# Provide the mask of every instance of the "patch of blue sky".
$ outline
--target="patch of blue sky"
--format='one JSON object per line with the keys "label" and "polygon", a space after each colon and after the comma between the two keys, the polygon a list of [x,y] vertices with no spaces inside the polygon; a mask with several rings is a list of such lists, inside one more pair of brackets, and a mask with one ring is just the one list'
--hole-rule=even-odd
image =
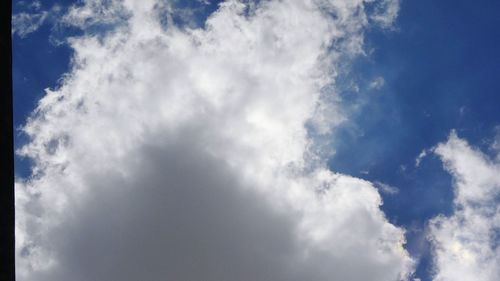
{"label": "patch of blue sky", "polygon": [[[414,161],[421,151],[445,140],[452,129],[456,129],[459,136],[491,156],[497,153],[491,146],[500,122],[500,85],[497,80],[500,69],[500,32],[499,1],[440,1],[424,0],[420,1],[403,1],[397,23],[397,31],[389,33],[374,29],[366,34],[367,49],[374,48],[369,57],[359,59],[348,76],[339,80],[346,90],[342,92],[343,103],[351,108],[349,122],[337,130],[335,142],[336,153],[330,162],[330,168],[370,180],[383,182],[399,188],[400,192],[393,194],[382,193],[384,200],[383,209],[391,221],[408,229],[408,250],[414,254],[424,255],[417,270],[417,275],[422,281],[430,280],[430,261],[422,237],[426,220],[438,214],[448,214],[452,209],[453,191],[450,175],[443,171],[441,162],[431,154],[422,159],[417,168]],[[381,76],[384,82],[381,87],[370,88],[370,82]],[[352,83],[359,85],[359,90],[351,88]]]}
{"label": "patch of blue sky", "polygon": [[[76,35],[78,31],[73,29],[56,29],[52,23],[48,20],[40,25],[37,30],[22,38],[14,33],[12,38],[13,52],[13,78],[14,128],[16,129],[14,142],[17,149],[27,141],[26,136],[21,133],[18,129],[25,123],[26,119],[34,109],[39,99],[45,95],[44,89],[57,87],[59,78],[68,71],[72,51],[67,45],[61,44],[57,44],[49,38],[58,38],[58,36]],[[72,1],[48,1],[38,2],[40,7],[33,6],[33,2],[27,1],[20,1],[13,4],[13,15],[24,12],[29,13],[36,12],[36,10],[50,10],[56,3],[64,10],[70,5]],[[15,166],[16,176],[25,177],[29,176],[30,172],[30,163],[28,159],[15,157]]]}

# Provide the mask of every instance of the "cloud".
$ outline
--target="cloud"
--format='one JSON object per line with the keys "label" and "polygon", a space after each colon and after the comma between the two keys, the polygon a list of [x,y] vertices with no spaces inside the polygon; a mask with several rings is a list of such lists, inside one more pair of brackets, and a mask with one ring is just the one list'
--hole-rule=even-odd
{"label": "cloud", "polygon": [[399,193],[399,189],[397,187],[389,185],[389,184],[384,183],[376,181],[377,182],[374,182],[375,185],[381,192],[389,194],[395,194]]}
{"label": "cloud", "polygon": [[17,34],[19,37],[24,38],[29,34],[39,29],[45,21],[47,19],[48,13],[47,11],[39,11],[41,12],[29,13],[24,12],[16,14],[12,16],[12,34]]}
{"label": "cloud", "polygon": [[31,140],[18,153],[34,160],[33,177],[16,182],[16,238],[18,280],[207,280],[309,280],[313,281],[334,280],[406,280],[412,272],[413,262],[404,248],[404,230],[389,223],[380,208],[381,197],[372,183],[328,170],[321,143],[311,136],[328,135],[335,123],[331,116],[325,117],[326,108],[335,109],[335,71],[341,61],[361,53],[363,32],[368,24],[362,1],[260,1],[253,3],[226,1],[208,19],[204,28],[179,27],[171,23],[163,24],[158,10],[161,3],[150,1],[107,1],[106,11],[93,0],[68,11],[74,23],[84,29],[94,24],[113,22],[113,28],[102,35],[90,32],[67,40],[74,51],[72,70],[65,75],[59,88],[48,90],[24,128]]}
{"label": "cloud", "polygon": [[450,135],[448,141],[437,146],[434,151],[442,160],[446,169],[453,177],[455,189],[454,210],[453,214],[449,216],[441,215],[431,220],[429,238],[433,245],[434,253],[435,275],[434,280],[438,281],[459,280],[470,280],[491,281],[500,279],[500,249],[498,245],[500,229],[500,207],[499,203],[500,187],[500,164],[491,160],[490,158],[461,139],[453,131]]}
{"label": "cloud", "polygon": [[[64,26],[70,25],[65,22],[63,17],[64,13],[64,8],[58,4],[53,4],[50,9],[43,9],[41,2],[37,1],[34,1],[28,4],[21,1],[15,3],[24,11],[13,15],[12,18],[12,35],[16,34],[21,38],[25,38],[30,34],[37,31],[41,27],[44,25],[49,25],[52,32],[54,32]],[[51,33],[49,40],[53,41],[52,35]]]}
{"label": "cloud", "polygon": [[417,157],[416,156],[415,163],[415,167],[419,167],[422,160],[427,156],[429,152],[428,149],[423,149]]}
{"label": "cloud", "polygon": [[385,82],[385,81],[383,77],[377,77],[370,82],[369,87],[371,89],[379,90],[380,89],[384,86]]}
{"label": "cloud", "polygon": [[61,17],[59,24],[79,27],[85,30],[95,26],[99,27],[114,26],[127,20],[130,14],[121,3],[120,1],[87,0],[83,2],[75,4],[69,7],[67,13]]}
{"label": "cloud", "polygon": [[400,0],[384,0],[380,1],[368,0],[365,2],[374,4],[374,13],[370,15],[370,19],[387,28],[392,28],[395,20],[398,14],[399,10]]}

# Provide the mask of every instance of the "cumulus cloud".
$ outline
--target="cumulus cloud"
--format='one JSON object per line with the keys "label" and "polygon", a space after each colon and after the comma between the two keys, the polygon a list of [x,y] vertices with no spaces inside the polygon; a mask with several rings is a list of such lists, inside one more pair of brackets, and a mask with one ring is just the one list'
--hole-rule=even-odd
{"label": "cumulus cloud", "polygon": [[362,52],[363,31],[370,22],[363,1],[226,1],[209,17],[203,27],[178,27],[161,8],[164,3],[156,1],[106,1],[106,6],[97,5],[98,1],[90,0],[71,9],[65,19],[84,29],[101,22],[112,23],[113,28],[102,35],[84,34],[67,40],[74,51],[72,70],[65,75],[59,88],[48,90],[24,128],[31,140],[18,153],[35,161],[30,179],[18,180],[16,187],[16,238],[18,280],[208,280],[250,280],[372,281],[407,280],[411,274],[413,262],[404,248],[404,230],[389,223],[380,208],[381,199],[373,183],[330,171],[327,167],[322,145],[314,136],[328,135],[336,122],[326,108],[335,109],[335,79],[337,64]]}
{"label": "cumulus cloud", "polygon": [[453,177],[455,190],[454,211],[450,216],[439,216],[431,221],[429,237],[433,245],[434,252],[435,274],[434,280],[441,281],[463,280],[468,281],[491,281],[500,279],[500,249],[498,245],[500,229],[500,207],[499,203],[500,187],[500,164],[478,150],[472,147],[464,140],[459,138],[453,130],[446,142],[438,145],[433,151],[443,160],[446,169]]}

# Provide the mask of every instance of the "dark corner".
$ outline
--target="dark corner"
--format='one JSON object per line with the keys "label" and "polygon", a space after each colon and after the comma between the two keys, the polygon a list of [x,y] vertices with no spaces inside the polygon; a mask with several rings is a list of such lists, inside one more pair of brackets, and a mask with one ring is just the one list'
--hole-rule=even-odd
{"label": "dark corner", "polygon": [[1,90],[0,97],[0,146],[1,150],[0,159],[0,205],[1,209],[0,214],[0,236],[1,240],[0,255],[0,281],[11,281],[15,280],[15,258],[14,227],[15,223],[14,188],[13,122],[12,60],[11,29],[11,21],[12,1],[0,1],[0,26],[1,30],[0,41],[0,65],[3,69],[0,79],[0,86]]}

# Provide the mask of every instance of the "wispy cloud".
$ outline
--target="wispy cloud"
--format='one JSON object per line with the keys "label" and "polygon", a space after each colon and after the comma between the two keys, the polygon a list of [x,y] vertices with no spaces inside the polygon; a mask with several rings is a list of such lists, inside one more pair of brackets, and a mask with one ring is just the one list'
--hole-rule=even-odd
{"label": "wispy cloud", "polygon": [[368,88],[378,90],[382,88],[384,86],[385,82],[384,78],[382,77],[377,77],[371,81]]}
{"label": "wispy cloud", "polygon": [[376,185],[375,186],[382,192],[388,194],[395,194],[399,193],[399,189],[397,187],[384,183],[377,181],[373,183]]}
{"label": "wispy cloud", "polygon": [[54,4],[49,8],[44,8],[40,1],[34,1],[28,4],[22,1],[16,3],[23,11],[12,15],[12,34],[24,38],[37,31],[44,25],[48,25],[52,31],[55,27],[66,23],[63,20],[64,9],[58,4]]}
{"label": "wispy cloud", "polygon": [[416,156],[415,163],[415,167],[419,167],[421,162],[423,159],[424,158],[428,155],[429,150],[427,149],[423,149],[417,157]]}
{"label": "wispy cloud", "polygon": [[48,13],[47,11],[39,11],[41,12],[29,13],[25,12],[13,15],[12,20],[12,33],[17,35],[22,38],[26,37],[29,34],[39,29],[45,21],[47,19]]}

